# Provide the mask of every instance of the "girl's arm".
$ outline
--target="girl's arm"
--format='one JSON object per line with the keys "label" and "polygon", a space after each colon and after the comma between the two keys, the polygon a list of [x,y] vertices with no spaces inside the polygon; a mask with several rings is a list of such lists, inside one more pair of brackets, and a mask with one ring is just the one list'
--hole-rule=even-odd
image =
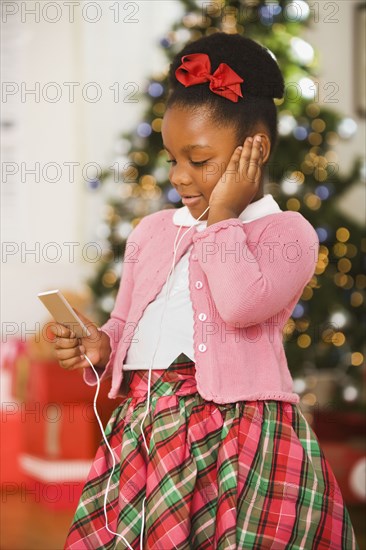
{"label": "girl's arm", "polygon": [[[143,220],[141,220],[137,226],[132,230],[127,239],[123,263],[123,268],[119,287],[114,307],[108,320],[100,329],[101,345],[102,349],[101,360],[95,366],[101,381],[111,376],[118,345],[122,337],[131,303],[133,284],[134,265],[138,262],[138,242]],[[92,385],[96,385],[96,380],[95,375],[91,367],[84,368],[84,379],[87,384]]]}
{"label": "girl's arm", "polygon": [[317,263],[319,242],[315,229],[300,213],[287,211],[283,214],[276,214],[273,220],[264,229],[260,236],[259,242],[248,242],[245,226],[240,219],[231,218],[211,225],[193,237],[195,251],[202,269],[205,273],[212,296],[219,314],[226,323],[241,327],[245,327],[262,322],[284,309],[296,296],[300,297],[304,288],[313,275]]}

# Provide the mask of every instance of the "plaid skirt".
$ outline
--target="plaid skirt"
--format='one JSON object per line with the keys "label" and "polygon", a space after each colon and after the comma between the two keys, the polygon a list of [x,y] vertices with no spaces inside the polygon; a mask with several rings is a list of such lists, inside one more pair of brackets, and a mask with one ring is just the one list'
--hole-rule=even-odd
{"label": "plaid skirt", "polygon": [[[316,437],[297,404],[276,400],[242,401],[220,405],[203,399],[196,390],[195,363],[182,353],[167,369],[151,371],[150,405],[142,428],[150,453],[146,449],[140,425],[146,411],[149,370],[125,371],[123,383],[126,397],[114,411],[104,431],[115,456],[115,468],[109,487],[106,504],[108,523],[107,530],[104,506],[106,489],[113,465],[112,457],[103,439],[98,449],[86,482],[64,546],[68,550],[100,549],[167,550],[305,549],[359,550],[349,515],[333,472],[323,454]],[[143,542],[139,544],[143,526]]]}

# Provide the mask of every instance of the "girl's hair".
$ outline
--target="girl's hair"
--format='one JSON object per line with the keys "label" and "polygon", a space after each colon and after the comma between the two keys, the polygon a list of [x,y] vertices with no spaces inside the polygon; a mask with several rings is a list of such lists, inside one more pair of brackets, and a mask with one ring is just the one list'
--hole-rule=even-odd
{"label": "girl's hair", "polygon": [[[241,145],[247,136],[253,135],[256,124],[262,122],[268,130],[270,136],[272,153],[277,142],[277,108],[272,98],[282,98],[284,93],[284,80],[280,69],[272,54],[265,47],[254,41],[239,34],[230,34],[223,32],[216,32],[189,43],[174,57],[169,70],[169,92],[166,108],[175,107],[186,109],[201,109],[206,106],[211,121],[223,127],[233,125],[237,142]],[[207,82],[186,87],[177,80],[175,74],[176,69],[182,64],[181,58],[185,55],[193,53],[204,53],[208,55],[211,63],[211,73],[213,73],[221,63],[226,63],[245,81],[240,84],[243,97],[236,103],[211,91]]]}

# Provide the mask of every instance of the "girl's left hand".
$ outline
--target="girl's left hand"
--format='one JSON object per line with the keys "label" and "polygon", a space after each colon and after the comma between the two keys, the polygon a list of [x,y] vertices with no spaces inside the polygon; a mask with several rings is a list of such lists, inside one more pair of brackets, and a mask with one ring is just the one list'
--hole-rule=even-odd
{"label": "girl's left hand", "polygon": [[263,159],[263,155],[260,141],[255,138],[247,137],[244,143],[244,147],[235,149],[231,157],[225,172],[212,191],[209,202],[210,210],[214,209],[223,209],[232,212],[238,216],[246,207],[251,201],[258,191],[261,179]]}

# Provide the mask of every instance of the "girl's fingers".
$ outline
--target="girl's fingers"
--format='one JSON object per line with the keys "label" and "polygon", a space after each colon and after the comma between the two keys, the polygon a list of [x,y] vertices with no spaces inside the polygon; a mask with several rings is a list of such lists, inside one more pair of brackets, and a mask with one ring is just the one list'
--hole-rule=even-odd
{"label": "girl's fingers", "polygon": [[249,181],[256,182],[260,169],[260,161],[261,151],[260,153],[261,142],[255,137],[253,144],[250,162],[249,160],[248,177]]}
{"label": "girl's fingers", "polygon": [[246,173],[246,165],[249,161],[251,152],[251,144],[247,140],[252,138],[247,138],[245,142],[244,141],[244,146],[240,146],[235,149],[230,161],[234,166],[236,173],[236,178],[240,179],[241,175]]}
{"label": "girl's fingers", "polygon": [[257,135],[254,140],[251,138],[247,138],[246,143],[248,142],[248,147],[245,147],[245,153],[246,154],[242,155],[243,159],[243,168],[247,178],[251,182],[256,182],[260,174],[261,166],[261,140],[257,140]]}
{"label": "girl's fingers", "polygon": [[71,349],[63,349],[55,351],[55,355],[60,364],[62,368],[68,369],[73,367],[78,368],[82,366],[86,366],[85,363],[86,361],[84,357],[85,350],[84,346],[78,346]]}
{"label": "girl's fingers", "polygon": [[62,361],[71,359],[82,356],[81,351],[79,348],[72,348],[74,349],[70,349],[60,350],[56,352],[56,356],[59,361]]}
{"label": "girl's fingers", "polygon": [[234,151],[230,159],[229,164],[234,165],[236,165],[238,162],[240,158],[242,151],[243,147],[242,146],[238,146]]}
{"label": "girl's fingers", "polygon": [[[59,323],[55,323],[50,327],[53,334],[57,337],[53,340],[54,348],[54,355],[63,369],[68,370],[74,370],[80,368],[85,368],[89,365],[84,356],[86,349],[82,338],[77,338],[74,332],[67,327]],[[97,330],[97,326],[91,323],[84,315],[82,319],[84,321]]]}
{"label": "girl's fingers", "polygon": [[252,148],[252,138],[247,138],[245,141],[244,146],[242,152],[241,159],[242,164],[244,167],[246,169],[250,159]]}
{"label": "girl's fingers", "polygon": [[59,362],[61,367],[67,370],[73,370],[74,368],[78,368],[82,366],[81,364],[84,360],[84,358],[83,358],[79,356],[72,358],[73,359],[59,360]]}
{"label": "girl's fingers", "polygon": [[75,338],[75,334],[67,327],[59,323],[56,323],[50,326],[51,333],[52,332],[56,337],[63,338]]}
{"label": "girl's fingers", "polygon": [[56,349],[60,349],[75,348],[79,343],[79,339],[75,338],[56,338],[54,342],[55,348]]}

